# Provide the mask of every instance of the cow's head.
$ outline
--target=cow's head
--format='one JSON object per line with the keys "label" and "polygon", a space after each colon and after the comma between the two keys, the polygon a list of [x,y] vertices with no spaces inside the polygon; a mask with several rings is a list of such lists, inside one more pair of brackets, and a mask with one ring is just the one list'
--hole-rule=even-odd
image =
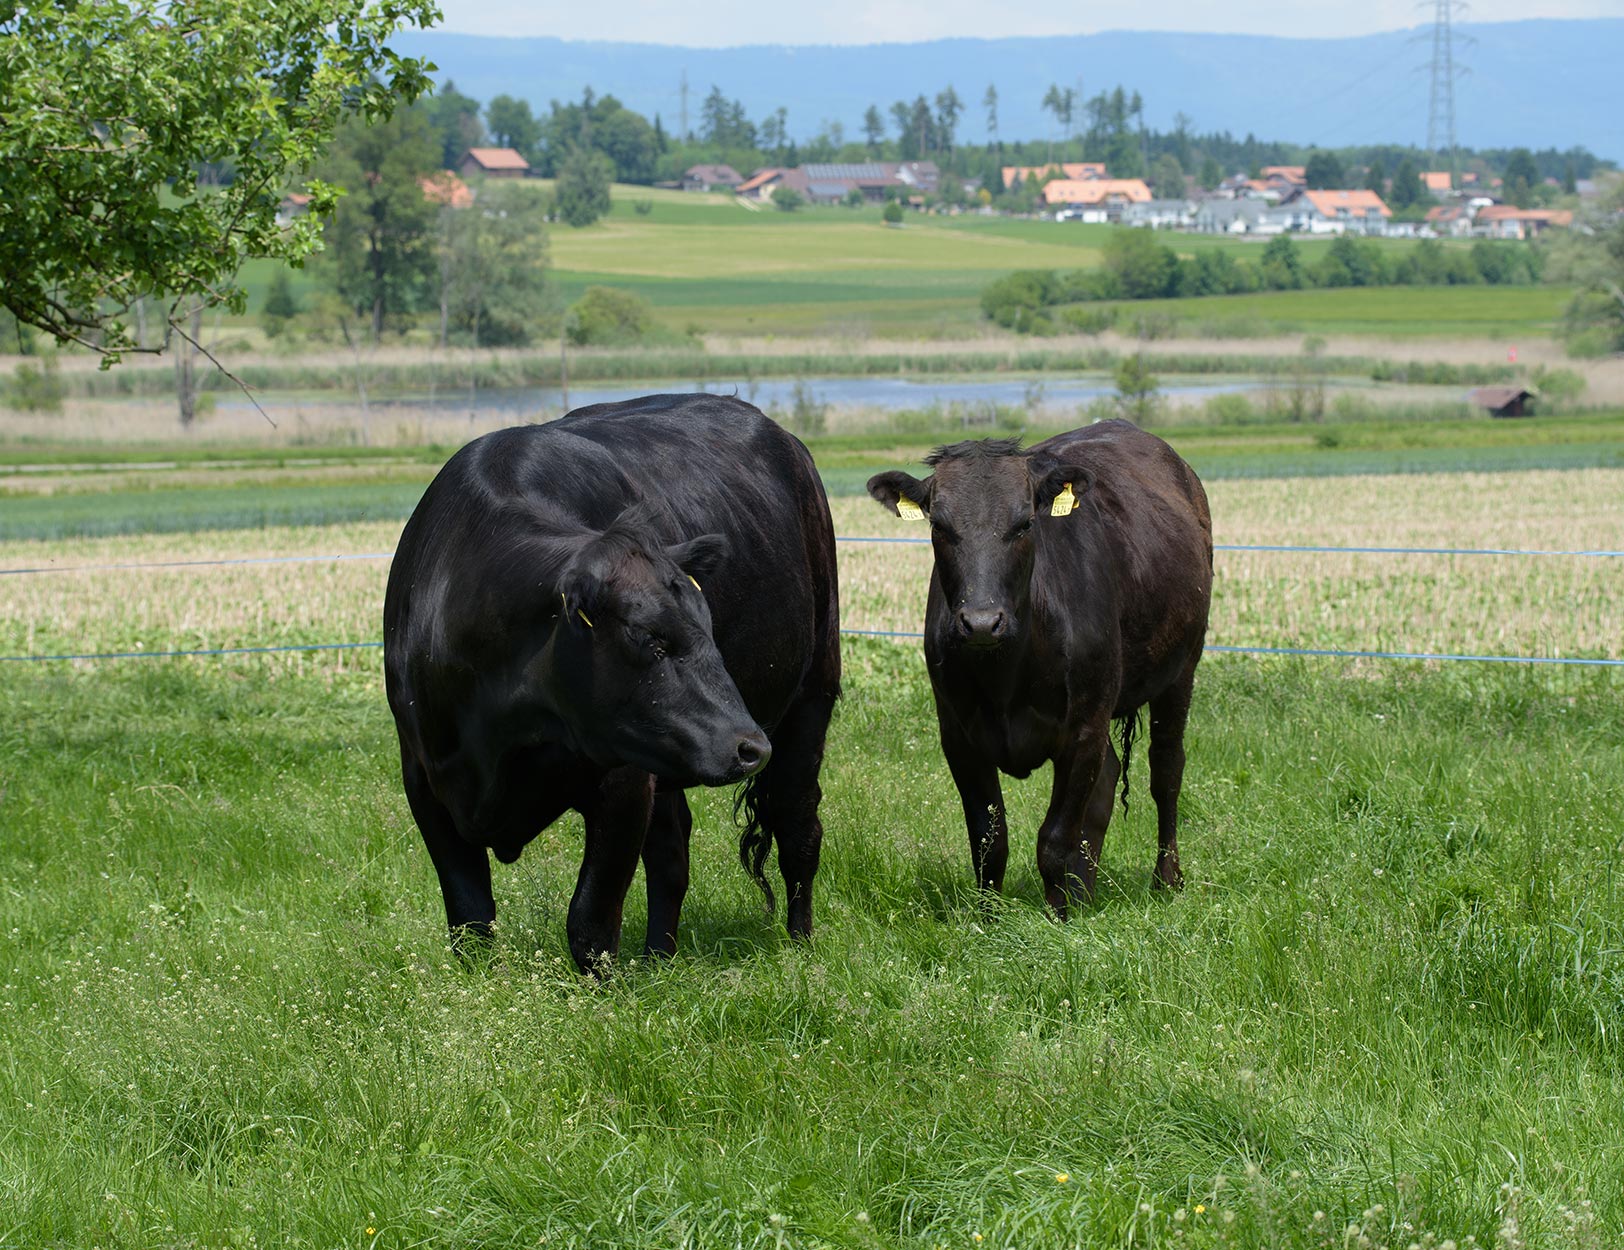
{"label": "cow's head", "polygon": [[911,515],[916,507],[929,520],[937,573],[948,615],[947,636],[951,644],[990,650],[1018,639],[1028,616],[1034,555],[1033,527],[1048,517],[1055,498],[1071,483],[1073,498],[1080,497],[1088,484],[1081,469],[1061,464],[1045,453],[1023,452],[1015,438],[963,442],[939,448],[924,460],[936,471],[923,481],[899,470],[876,475],[868,481],[869,494],[894,513]]}
{"label": "cow's head", "polygon": [[726,555],[725,539],[711,533],[674,546],[659,543],[640,509],[581,543],[559,579],[561,619],[551,648],[550,686],[558,693],[558,709],[577,748],[605,767],[628,763],[680,784],[722,785],[738,781],[764,767],[772,751],[765,733],[751,716],[714,643],[710,610],[700,586]]}

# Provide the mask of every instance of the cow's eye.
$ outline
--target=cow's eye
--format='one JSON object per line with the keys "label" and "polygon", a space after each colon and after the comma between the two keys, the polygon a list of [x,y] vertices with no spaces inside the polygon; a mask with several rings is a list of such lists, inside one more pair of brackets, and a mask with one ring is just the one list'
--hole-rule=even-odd
{"label": "cow's eye", "polygon": [[933,519],[931,523],[931,530],[934,537],[950,543],[957,540],[957,533],[948,524]]}
{"label": "cow's eye", "polygon": [[1025,535],[1032,529],[1033,523],[1033,517],[1027,517],[1025,520],[1015,525],[1009,532],[1009,540],[1017,539]]}

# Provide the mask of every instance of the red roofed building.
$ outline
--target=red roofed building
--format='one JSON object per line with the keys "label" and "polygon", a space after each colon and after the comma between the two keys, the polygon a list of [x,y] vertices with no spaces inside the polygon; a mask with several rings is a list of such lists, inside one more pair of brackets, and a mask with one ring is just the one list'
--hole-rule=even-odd
{"label": "red roofed building", "polygon": [[1063,179],[1052,180],[1043,187],[1044,203],[1087,221],[1119,221],[1127,204],[1148,202],[1153,198],[1149,186],[1142,179],[1098,179],[1081,180]]}
{"label": "red roofed building", "polygon": [[1263,182],[1277,184],[1285,188],[1306,186],[1306,166],[1271,165],[1262,167],[1260,171],[1260,177]]}
{"label": "red roofed building", "polygon": [[1349,190],[1303,190],[1288,198],[1282,206],[1290,211],[1289,229],[1314,234],[1382,234],[1392,212],[1375,192],[1365,189]]}
{"label": "red roofed building", "polygon": [[457,175],[449,171],[440,171],[434,174],[419,178],[419,184],[426,200],[432,203],[458,209],[472,207],[475,198],[472,189]]}
{"label": "red roofed building", "polygon": [[1452,191],[1452,177],[1449,171],[1424,171],[1420,176],[1423,187],[1428,194],[1440,199],[1448,197]]}
{"label": "red roofed building", "polygon": [[1521,209],[1511,205],[1488,205],[1478,210],[1473,222],[1473,234],[1483,237],[1522,240],[1536,237],[1547,229],[1572,227],[1573,213],[1567,210],[1545,210]]}
{"label": "red roofed building", "polygon": [[1049,178],[1060,178],[1076,181],[1107,178],[1107,170],[1105,164],[1101,162],[1079,162],[1073,163],[1050,164],[1041,166],[1010,166],[1001,168],[1002,185],[1007,190],[1018,182],[1024,182],[1035,177],[1040,183]]}
{"label": "red roofed building", "polygon": [[528,161],[513,148],[471,148],[459,164],[457,172],[464,177],[479,176],[502,178],[522,178],[528,175],[531,167]]}

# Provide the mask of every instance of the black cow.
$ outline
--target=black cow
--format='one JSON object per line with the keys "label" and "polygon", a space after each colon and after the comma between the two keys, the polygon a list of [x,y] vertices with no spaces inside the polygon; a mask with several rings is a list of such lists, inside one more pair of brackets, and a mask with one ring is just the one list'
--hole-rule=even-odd
{"label": "black cow", "polygon": [[776,838],[792,936],[807,937],[821,840],[819,775],[828,721],[839,690],[838,605],[833,533],[825,494],[806,448],[746,402],[702,394],[663,395],[578,409],[555,423],[504,430],[476,439],[453,456],[429,487],[401,535],[384,606],[386,687],[400,739],[405,792],[440,879],[453,939],[488,936],[495,912],[487,848],[505,863],[568,808],[583,813],[587,844],[567,923],[571,953],[584,971],[618,952],[624,899],[641,855],[649,894],[646,954],[671,954],[688,881],[691,819],[683,788],[748,781],[735,808],[747,814],[739,855],[772,902],[762,864]]}
{"label": "black cow", "polygon": [[[1064,918],[1069,900],[1091,898],[1118,773],[1127,762],[1137,710],[1149,704],[1151,789],[1158,811],[1157,885],[1175,887],[1182,883],[1176,839],[1178,799],[1184,765],[1183,736],[1208,619],[1212,570],[1211,523],[1205,493],[1195,474],[1166,443],[1125,421],[1107,421],[1049,439],[1023,452],[1015,439],[969,441],[937,449],[926,461],[936,472],[923,482],[903,472],[881,473],[868,482],[869,493],[895,513],[929,516],[935,559],[929,590],[924,645],[945,757],[961,795],[978,885],[1000,890],[1009,852],[999,770],[1024,779],[1047,760],[1055,765],[1052,797],[1038,836],[1037,860],[1049,904]],[[1121,762],[1108,734],[1112,718],[1124,718]]]}

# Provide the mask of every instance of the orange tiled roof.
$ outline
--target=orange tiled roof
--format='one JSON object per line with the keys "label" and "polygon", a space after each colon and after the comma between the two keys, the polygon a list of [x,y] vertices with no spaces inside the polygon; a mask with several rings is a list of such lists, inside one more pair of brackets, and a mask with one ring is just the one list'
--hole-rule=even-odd
{"label": "orange tiled roof", "polygon": [[785,172],[782,168],[772,167],[758,170],[736,187],[735,192],[741,194],[755,190]]}
{"label": "orange tiled roof", "polygon": [[1099,204],[1114,196],[1133,202],[1147,202],[1153,198],[1147,183],[1140,179],[1057,179],[1044,186],[1044,201],[1049,204]]}
{"label": "orange tiled roof", "polygon": [[492,148],[476,147],[469,150],[467,157],[472,159],[484,170],[517,170],[528,171],[531,165],[520,153],[510,148]]}
{"label": "orange tiled roof", "polygon": [[1480,222],[1510,221],[1542,222],[1550,226],[1567,227],[1572,225],[1573,213],[1568,210],[1548,210],[1522,209],[1512,205],[1488,205],[1479,210],[1475,219]]}
{"label": "orange tiled roof", "polygon": [[1426,171],[1421,174],[1421,179],[1426,190],[1430,192],[1449,192],[1452,188],[1451,174],[1447,171]]}
{"label": "orange tiled roof", "polygon": [[1336,218],[1342,210],[1364,214],[1374,208],[1382,217],[1391,217],[1391,211],[1375,192],[1365,189],[1352,190],[1312,190],[1301,193],[1321,215],[1328,218]]}
{"label": "orange tiled roof", "polygon": [[419,178],[419,184],[425,198],[432,203],[447,205],[453,208],[460,209],[472,206],[475,197],[471,188],[452,171],[440,171],[435,174]]}
{"label": "orange tiled roof", "polygon": [[1298,183],[1306,182],[1306,166],[1282,165],[1263,166],[1260,171],[1261,177],[1266,180],[1275,177]]}
{"label": "orange tiled roof", "polygon": [[1052,174],[1071,180],[1103,179],[1107,173],[1105,164],[1100,162],[1079,162],[1030,166],[1010,166],[1001,168],[1003,186],[1008,189],[1018,181],[1025,182],[1029,176],[1036,176],[1040,181]]}

